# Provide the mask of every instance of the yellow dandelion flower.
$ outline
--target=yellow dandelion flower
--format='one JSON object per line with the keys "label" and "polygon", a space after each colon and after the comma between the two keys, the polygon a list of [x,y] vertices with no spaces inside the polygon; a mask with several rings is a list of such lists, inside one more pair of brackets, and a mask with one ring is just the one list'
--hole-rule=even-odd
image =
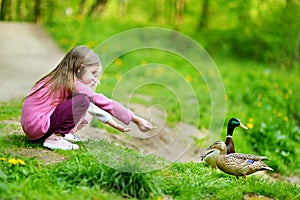
{"label": "yellow dandelion flower", "polygon": [[289,93],[285,94],[285,99],[288,99],[289,98],[289,94],[287,94]]}
{"label": "yellow dandelion flower", "polygon": [[7,159],[3,157],[2,158],[1,156],[0,161],[6,161]]}
{"label": "yellow dandelion flower", "polygon": [[246,126],[250,129],[253,129],[254,125],[252,123],[248,122]]}
{"label": "yellow dandelion flower", "polygon": [[262,102],[258,102],[257,105],[258,107],[262,107]]}
{"label": "yellow dandelion flower", "polygon": [[191,76],[187,75],[186,77],[185,75],[185,79],[187,82],[191,82],[192,78]]}
{"label": "yellow dandelion flower", "polygon": [[285,116],[284,115],[283,120],[287,122],[289,120],[287,116]]}
{"label": "yellow dandelion flower", "polygon": [[14,165],[18,164],[18,161],[14,158],[12,158],[8,160],[9,163]]}
{"label": "yellow dandelion flower", "polygon": [[17,159],[17,162],[22,165],[25,165],[25,161],[21,160],[22,159]]}
{"label": "yellow dandelion flower", "polygon": [[261,100],[263,96],[260,92],[258,95],[259,100],[260,98]]}
{"label": "yellow dandelion flower", "polygon": [[251,117],[247,120],[251,123],[253,123],[254,122],[254,118]]}
{"label": "yellow dandelion flower", "polygon": [[115,64],[120,67],[122,64],[122,60],[119,58],[118,57],[115,61]]}
{"label": "yellow dandelion flower", "polygon": [[282,113],[280,112],[278,112],[277,115],[278,117],[282,117]]}
{"label": "yellow dandelion flower", "polygon": [[274,87],[276,90],[279,86],[277,82],[274,83]]}
{"label": "yellow dandelion flower", "polygon": [[118,74],[114,77],[119,81],[122,79],[122,75],[120,74]]}

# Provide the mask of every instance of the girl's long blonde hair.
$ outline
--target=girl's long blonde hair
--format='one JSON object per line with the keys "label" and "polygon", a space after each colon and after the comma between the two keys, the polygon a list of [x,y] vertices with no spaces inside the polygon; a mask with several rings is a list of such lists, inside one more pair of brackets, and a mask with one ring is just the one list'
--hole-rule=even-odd
{"label": "girl's long blonde hair", "polygon": [[93,51],[84,46],[77,46],[70,50],[61,61],[56,68],[36,82],[33,87],[35,87],[39,84],[44,81],[45,83],[35,91],[25,98],[33,95],[37,93],[46,86],[49,86],[49,90],[47,94],[53,93],[55,97],[60,97],[61,101],[59,102],[52,102],[60,104],[65,98],[72,96],[72,94],[76,93],[76,78],[81,67],[85,68],[92,66],[101,66],[99,58]]}

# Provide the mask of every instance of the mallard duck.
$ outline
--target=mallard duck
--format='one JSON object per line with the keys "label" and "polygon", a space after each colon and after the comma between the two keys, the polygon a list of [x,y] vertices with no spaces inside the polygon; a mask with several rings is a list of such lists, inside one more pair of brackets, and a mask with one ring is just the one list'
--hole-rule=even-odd
{"label": "mallard duck", "polygon": [[[216,164],[220,170],[228,174],[234,175],[238,177],[239,176],[243,176],[246,180],[246,175],[248,175],[254,173],[258,171],[269,170],[273,170],[273,169],[269,167],[262,161],[266,159],[266,157],[264,156],[257,156],[248,154],[234,153],[227,155],[226,154],[226,144],[222,141],[216,141],[211,147],[212,149],[217,150],[214,154],[218,154],[218,155],[216,159]],[[209,153],[207,156],[209,157]],[[210,158],[213,159],[213,157]]]}
{"label": "mallard duck", "polygon": [[[226,142],[225,140],[227,154],[235,153],[234,144],[233,140],[232,139],[233,132],[236,127],[240,127],[244,129],[248,129],[239,119],[235,118],[231,118],[228,122],[227,127],[227,133]],[[218,151],[217,150],[212,148],[212,147],[214,144],[212,145],[205,150],[207,150],[203,156],[201,156],[201,161],[205,161],[208,165],[212,166],[212,170],[216,168],[216,159],[218,155]]]}
{"label": "mallard duck", "polygon": [[239,119],[235,118],[231,118],[228,123],[227,126],[227,135],[225,143],[227,147],[227,154],[235,153],[234,143],[232,138],[233,132],[236,127],[240,127],[244,129],[248,129]]}

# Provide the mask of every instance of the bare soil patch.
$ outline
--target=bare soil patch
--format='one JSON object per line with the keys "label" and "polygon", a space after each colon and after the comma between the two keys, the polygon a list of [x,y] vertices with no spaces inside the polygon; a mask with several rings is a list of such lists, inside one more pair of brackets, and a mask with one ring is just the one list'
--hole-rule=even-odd
{"label": "bare soil patch", "polygon": [[16,150],[8,150],[7,153],[9,153],[15,156],[20,156],[25,157],[34,158],[42,162],[42,164],[46,165],[50,164],[54,164],[60,162],[67,159],[63,155],[50,150],[44,149],[25,148],[20,148]]}

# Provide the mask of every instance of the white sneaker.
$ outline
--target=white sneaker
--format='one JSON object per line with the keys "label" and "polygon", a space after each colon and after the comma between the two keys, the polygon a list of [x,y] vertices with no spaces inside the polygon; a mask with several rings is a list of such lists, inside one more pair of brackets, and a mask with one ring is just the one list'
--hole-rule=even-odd
{"label": "white sneaker", "polygon": [[71,142],[76,142],[80,141],[80,138],[77,136],[71,133],[67,133],[69,134],[65,134],[64,139],[65,139]]}
{"label": "white sneaker", "polygon": [[73,150],[79,149],[79,146],[76,144],[74,144],[66,140],[60,135],[56,134],[53,134],[50,136],[44,141],[43,146],[52,149],[69,150]]}

